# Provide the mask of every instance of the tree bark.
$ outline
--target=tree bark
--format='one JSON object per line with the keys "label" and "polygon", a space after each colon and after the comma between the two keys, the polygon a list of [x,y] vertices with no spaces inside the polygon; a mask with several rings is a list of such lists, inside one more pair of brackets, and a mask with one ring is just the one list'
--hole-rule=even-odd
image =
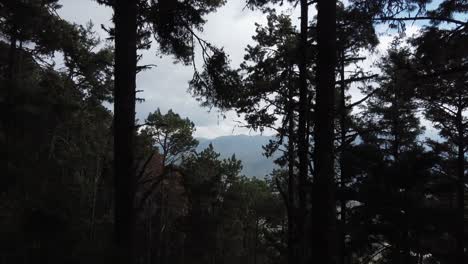
{"label": "tree bark", "polygon": [[313,249],[313,259],[318,263],[334,264],[338,262],[337,250],[336,209],[334,171],[334,148],[333,144],[334,132],[334,101],[336,54],[337,50],[336,45],[336,1],[326,0],[317,0],[317,40],[318,50],[317,73],[316,115],[315,130],[314,180],[313,203],[313,222],[312,227]]}
{"label": "tree bark", "polygon": [[118,263],[124,263],[128,264],[133,262],[133,245],[134,211],[133,205],[135,180],[134,159],[135,123],[135,104],[136,82],[137,50],[137,4],[136,0],[116,0],[114,6],[115,18],[115,70],[114,111],[114,178],[115,196],[114,225],[116,253],[116,259]]}

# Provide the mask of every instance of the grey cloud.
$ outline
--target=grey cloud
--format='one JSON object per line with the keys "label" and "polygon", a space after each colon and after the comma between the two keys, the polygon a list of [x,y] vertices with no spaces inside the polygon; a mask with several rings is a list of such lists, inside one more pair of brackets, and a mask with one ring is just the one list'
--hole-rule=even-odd
{"label": "grey cloud", "polygon": [[101,29],[101,24],[105,25],[109,25],[111,22],[112,14],[112,10],[109,8],[98,4],[93,0],[61,0],[60,3],[63,6],[58,12],[61,17],[67,20],[75,23],[84,25],[90,21],[94,23],[96,32],[104,39],[107,37],[105,31]]}

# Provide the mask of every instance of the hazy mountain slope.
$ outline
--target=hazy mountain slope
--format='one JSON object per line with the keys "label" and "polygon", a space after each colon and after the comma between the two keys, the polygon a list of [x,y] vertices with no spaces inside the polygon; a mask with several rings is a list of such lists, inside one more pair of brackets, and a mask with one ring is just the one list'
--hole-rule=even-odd
{"label": "hazy mountain slope", "polygon": [[267,144],[271,138],[266,136],[254,136],[240,135],[236,136],[224,136],[213,139],[198,138],[200,143],[196,151],[200,151],[206,148],[211,142],[215,150],[220,153],[223,158],[231,157],[234,153],[238,159],[242,161],[243,167],[243,174],[250,177],[254,176],[259,177],[263,177],[271,172],[275,166],[272,159],[267,159],[263,154],[262,146]]}

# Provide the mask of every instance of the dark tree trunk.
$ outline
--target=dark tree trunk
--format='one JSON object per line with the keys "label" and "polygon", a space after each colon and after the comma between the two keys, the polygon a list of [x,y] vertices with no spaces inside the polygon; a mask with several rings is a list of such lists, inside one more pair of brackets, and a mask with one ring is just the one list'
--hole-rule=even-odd
{"label": "dark tree trunk", "polygon": [[307,125],[309,108],[308,97],[307,72],[308,50],[307,46],[308,24],[308,5],[307,0],[301,0],[300,3],[301,10],[300,27],[300,34],[299,55],[300,59],[299,64],[299,110],[298,131],[297,135],[299,164],[298,191],[299,207],[295,216],[296,218],[299,249],[297,263],[305,263],[306,259],[306,238],[305,221],[307,213],[306,212],[306,189],[308,173],[308,159],[309,143],[307,139]]}
{"label": "dark tree trunk", "polygon": [[295,131],[294,110],[294,89],[293,84],[289,81],[288,100],[288,113],[289,117],[288,130],[288,199],[287,203],[288,225],[288,263],[296,263],[296,239],[295,222],[296,199],[295,188],[297,187],[294,170],[295,166],[295,149],[294,144],[295,140],[294,135]]}
{"label": "dark tree trunk", "polygon": [[12,32],[10,38],[10,47],[8,57],[8,77],[9,81],[13,81],[15,74],[15,65],[16,59],[17,43],[16,30],[12,30]]}
{"label": "dark tree trunk", "polygon": [[317,73],[316,116],[315,129],[315,147],[314,166],[315,172],[314,176],[312,236],[313,240],[313,259],[318,263],[333,264],[338,262],[337,255],[336,205],[335,194],[333,141],[334,135],[334,97],[335,85],[336,47],[336,1],[326,0],[317,0],[317,40],[318,50]]}
{"label": "dark tree trunk", "polygon": [[100,158],[98,157],[96,161],[96,172],[94,180],[93,191],[93,195],[91,207],[91,211],[90,232],[90,238],[89,236],[90,241],[94,241],[95,235],[95,223],[96,215],[97,199],[99,186],[101,177]]}
{"label": "dark tree trunk", "polygon": [[464,259],[465,258],[464,249],[464,234],[465,236],[464,227],[464,220],[465,198],[464,191],[465,151],[465,143],[463,119],[463,108],[459,106],[457,114],[458,145],[457,162],[457,208],[458,212],[457,216],[458,222],[458,226],[456,234],[456,261],[453,263],[466,263]]}
{"label": "dark tree trunk", "polygon": [[[340,77],[341,81],[340,90],[340,139],[341,145],[339,162],[340,172],[340,188],[344,191],[346,179],[347,181],[345,158],[345,153],[347,149],[346,136],[346,98],[345,93],[346,89],[345,74],[345,55],[343,49],[341,53],[340,70]],[[341,229],[341,241],[340,263],[345,264],[347,259],[346,238],[346,199],[342,196],[340,199],[340,207]]]}
{"label": "dark tree trunk", "polygon": [[133,206],[135,173],[134,167],[135,113],[136,74],[137,56],[137,4],[136,0],[116,0],[114,5],[115,19],[115,70],[114,111],[114,163],[115,207],[115,233],[116,255],[118,263],[124,263],[128,264],[133,262],[133,244],[134,210]]}
{"label": "dark tree trunk", "polygon": [[403,245],[402,258],[402,263],[406,264],[410,264],[411,263],[411,259],[410,234],[409,217],[410,209],[408,206],[409,202],[408,195],[408,188],[406,185],[404,188],[404,192],[402,193],[404,202],[403,207],[404,214],[402,215],[403,227],[403,234],[402,241]]}
{"label": "dark tree trunk", "polygon": [[258,218],[256,218],[255,223],[255,230],[254,247],[254,264],[257,264],[257,255],[258,243],[259,233],[258,235],[259,227],[259,223]]}
{"label": "dark tree trunk", "polygon": [[[8,168],[8,164],[7,160],[14,146],[10,143],[11,141],[10,137],[13,133],[12,130],[14,126],[12,123],[13,119],[12,117],[13,115],[12,110],[14,102],[13,97],[13,91],[16,85],[16,68],[17,46],[16,27],[13,25],[12,31],[10,35],[10,47],[8,53],[8,62],[6,75],[7,79],[7,84],[4,104],[2,106],[3,114],[2,123],[3,127],[1,128],[5,133],[5,149],[1,149],[2,159],[6,162],[2,162],[3,168]],[[9,172],[7,169],[7,173]]]}

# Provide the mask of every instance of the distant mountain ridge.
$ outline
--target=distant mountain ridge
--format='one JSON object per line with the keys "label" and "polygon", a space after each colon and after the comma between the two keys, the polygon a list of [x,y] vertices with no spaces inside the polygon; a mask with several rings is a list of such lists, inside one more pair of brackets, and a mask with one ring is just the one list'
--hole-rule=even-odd
{"label": "distant mountain ridge", "polygon": [[236,158],[242,161],[243,168],[242,173],[249,177],[253,177],[262,178],[271,173],[271,172],[276,166],[273,162],[273,158],[266,158],[263,154],[263,146],[268,144],[269,140],[273,138],[269,136],[260,136],[237,135],[233,136],[223,136],[212,139],[200,138],[196,138],[199,140],[199,144],[196,150],[201,151],[207,148],[211,142],[216,152],[220,153],[222,158],[227,158],[235,154]]}

